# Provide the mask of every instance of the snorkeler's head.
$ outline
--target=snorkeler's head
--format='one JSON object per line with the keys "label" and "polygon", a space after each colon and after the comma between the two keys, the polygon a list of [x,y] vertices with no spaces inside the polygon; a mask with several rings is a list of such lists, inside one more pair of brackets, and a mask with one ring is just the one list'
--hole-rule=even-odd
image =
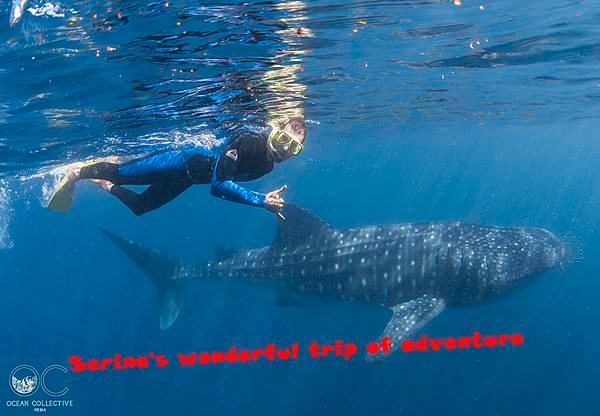
{"label": "snorkeler's head", "polygon": [[269,136],[268,143],[268,149],[274,161],[279,162],[289,159],[290,157],[299,155],[302,150],[306,135],[306,129],[303,117],[292,117],[271,122],[272,130]]}

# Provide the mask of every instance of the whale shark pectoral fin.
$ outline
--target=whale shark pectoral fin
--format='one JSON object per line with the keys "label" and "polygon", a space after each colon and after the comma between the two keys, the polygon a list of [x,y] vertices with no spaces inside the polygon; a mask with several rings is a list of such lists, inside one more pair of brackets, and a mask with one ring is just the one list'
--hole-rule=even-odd
{"label": "whale shark pectoral fin", "polygon": [[396,305],[391,308],[393,314],[385,329],[379,340],[385,337],[389,337],[392,344],[389,354],[380,353],[366,356],[367,361],[373,361],[383,359],[400,347],[401,341],[415,333],[444,310],[446,303],[444,299],[428,295],[423,295],[410,301]]}
{"label": "whale shark pectoral fin", "polygon": [[181,307],[181,298],[179,284],[174,284],[166,290],[159,293],[160,323],[161,330],[164,330],[172,326],[179,314]]}

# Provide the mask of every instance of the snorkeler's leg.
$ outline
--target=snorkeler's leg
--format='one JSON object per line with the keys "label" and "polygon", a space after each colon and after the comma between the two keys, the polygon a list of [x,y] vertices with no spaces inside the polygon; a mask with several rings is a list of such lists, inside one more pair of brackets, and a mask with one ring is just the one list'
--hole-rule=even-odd
{"label": "snorkeler's leg", "polygon": [[186,164],[187,158],[186,152],[177,150],[154,154],[129,161],[125,163],[112,163],[104,161],[82,167],[79,172],[78,179],[100,179],[108,181],[115,184],[147,185],[170,180],[183,176],[187,176]]}
{"label": "snorkeler's leg", "polygon": [[129,161],[125,163],[118,163],[113,159],[104,159],[98,162],[78,163],[72,166],[51,195],[48,205],[49,209],[63,212],[67,212],[70,206],[76,183],[81,179],[95,179],[107,181],[117,185],[127,184],[138,185],[150,185],[160,183],[174,183],[173,188],[178,188],[175,184],[181,177],[189,180],[186,162],[195,153],[196,149],[186,149],[157,153]]}
{"label": "snorkeler's leg", "polygon": [[96,179],[108,181],[117,184],[122,183],[122,179],[118,173],[119,164],[107,162],[99,162],[90,165],[84,166],[80,169],[78,175],[78,179]]}
{"label": "snorkeler's leg", "polygon": [[169,202],[189,188],[193,182],[186,180],[181,180],[177,180],[165,182],[160,182],[150,185],[146,190],[139,194],[131,190],[118,185],[113,185],[109,187],[102,186],[119,199],[123,203],[130,208],[133,213],[138,216],[158,208]]}

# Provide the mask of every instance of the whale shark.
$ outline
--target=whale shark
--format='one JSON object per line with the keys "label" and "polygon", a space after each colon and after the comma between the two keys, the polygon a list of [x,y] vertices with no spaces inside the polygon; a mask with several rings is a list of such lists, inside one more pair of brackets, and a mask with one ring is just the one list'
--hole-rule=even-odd
{"label": "whale shark", "polygon": [[567,245],[549,231],[541,228],[488,226],[459,222],[433,222],[372,225],[342,230],[330,226],[306,210],[287,203],[283,210],[284,219],[278,218],[276,235],[270,246],[235,252],[223,252],[211,263],[196,266],[188,265],[108,231],[102,230],[153,282],[157,289],[160,308],[160,325],[163,330],[170,327],[177,319],[181,306],[181,290],[188,281],[217,279],[250,281],[266,285],[281,293],[347,302],[360,302],[391,309],[392,315],[380,338],[389,337],[393,346],[388,352],[372,355],[372,359],[384,358],[399,347],[402,341],[415,333],[447,307],[475,305],[509,292],[544,271],[564,265],[570,254]]}

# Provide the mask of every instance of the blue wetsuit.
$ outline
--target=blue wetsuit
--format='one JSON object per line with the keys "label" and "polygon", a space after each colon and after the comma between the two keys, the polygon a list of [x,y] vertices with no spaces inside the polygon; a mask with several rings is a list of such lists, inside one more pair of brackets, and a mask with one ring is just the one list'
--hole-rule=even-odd
{"label": "blue wetsuit", "polygon": [[[265,194],[249,190],[237,184],[238,181],[248,181],[259,178],[272,170],[274,165],[267,149],[268,131],[243,130],[233,137],[223,149],[209,149],[202,147],[193,147],[156,153],[121,164],[102,162],[83,167],[80,173],[81,179],[103,179],[115,184],[110,192],[117,197],[138,216],[157,208],[172,200],[194,184],[211,184],[211,194],[235,202],[260,207],[264,206]],[[119,185],[151,185],[140,194]]]}

